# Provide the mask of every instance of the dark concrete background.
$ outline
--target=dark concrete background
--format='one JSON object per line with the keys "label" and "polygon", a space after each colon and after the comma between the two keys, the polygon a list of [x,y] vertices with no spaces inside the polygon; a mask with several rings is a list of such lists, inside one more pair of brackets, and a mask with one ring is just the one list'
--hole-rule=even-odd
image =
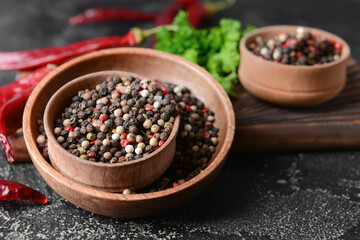
{"label": "dark concrete background", "polygon": [[[360,150],[350,151],[337,151],[247,156],[231,155],[222,172],[213,184],[197,198],[176,210],[150,218],[130,220],[108,218],[87,212],[69,203],[52,190],[42,179],[32,164],[8,164],[4,158],[0,156],[0,179],[18,181],[43,192],[51,201],[46,207],[26,202],[0,202],[0,239],[90,239],[148,238],[217,239],[221,238],[238,239],[360,239]],[[0,51],[20,50],[64,44],[93,37],[114,34],[124,35],[131,26],[151,27],[151,23],[123,22],[100,23],[70,28],[67,24],[67,18],[87,6],[106,5],[119,5],[138,8],[150,11],[160,9],[170,1],[142,1],[138,0],[126,1],[75,1],[25,0],[21,1],[4,0],[0,1]],[[360,13],[360,0],[329,1],[247,0],[241,0],[232,8],[216,15],[207,25],[217,24],[220,17],[231,17],[259,26],[275,24],[297,24],[318,27],[340,35],[351,45],[353,58],[360,60]],[[15,72],[0,72],[0,85],[10,82],[15,76]]]}

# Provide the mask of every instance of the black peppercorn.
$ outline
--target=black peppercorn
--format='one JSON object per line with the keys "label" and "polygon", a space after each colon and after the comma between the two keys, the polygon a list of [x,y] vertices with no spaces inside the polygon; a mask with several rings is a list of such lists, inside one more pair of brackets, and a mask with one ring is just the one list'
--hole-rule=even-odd
{"label": "black peppercorn", "polygon": [[136,118],[139,123],[143,123],[145,121],[145,117],[141,114],[140,116],[139,114]]}
{"label": "black peppercorn", "polygon": [[86,131],[89,132],[94,132],[95,131],[95,127],[91,124],[88,124],[86,127]]}
{"label": "black peppercorn", "polygon": [[138,122],[137,122],[136,118],[132,117],[134,118],[131,118],[127,121],[129,121],[129,126],[137,125]]}
{"label": "black peppercorn", "polygon": [[71,148],[70,153],[78,157],[80,156],[80,152],[76,149],[72,149]]}
{"label": "black peppercorn", "polygon": [[90,147],[90,151],[96,153],[100,150],[100,147],[98,145],[94,145]]}
{"label": "black peppercorn", "polygon": [[76,125],[75,124],[78,120],[77,116],[72,116],[70,119],[69,125],[70,124],[72,126]]}
{"label": "black peppercorn", "polygon": [[110,128],[110,126],[111,128],[113,124],[113,120],[111,119],[109,119],[105,121],[104,124]]}
{"label": "black peppercorn", "polygon": [[121,83],[119,82],[121,81],[120,77],[115,75],[115,76],[110,77],[110,79],[109,80],[113,82],[115,84]]}
{"label": "black peppercorn", "polygon": [[123,122],[123,126],[127,131],[129,129],[130,125],[128,120],[126,120]]}
{"label": "black peppercorn", "polygon": [[127,105],[130,107],[133,107],[135,105],[136,101],[134,99],[130,99],[127,101]]}
{"label": "black peppercorn", "polygon": [[100,113],[105,114],[109,113],[108,112],[109,107],[108,106],[104,106],[100,108]]}
{"label": "black peppercorn", "polygon": [[145,152],[153,153],[152,152],[154,151],[154,147],[150,145],[147,145],[145,148]]}
{"label": "black peppercorn", "polygon": [[123,95],[122,93],[120,99],[122,100],[126,100],[130,99],[131,96],[128,94],[123,93]]}
{"label": "black peppercorn", "polygon": [[68,135],[70,133],[66,130],[62,130],[60,134],[61,137],[62,135],[65,139]]}
{"label": "black peppercorn", "polygon": [[135,110],[130,110],[129,113],[130,117],[136,117],[137,115],[137,111]]}
{"label": "black peppercorn", "polygon": [[115,118],[115,122],[114,120],[116,126],[121,126],[122,125],[124,121],[123,118],[119,117]]}
{"label": "black peppercorn", "polygon": [[138,132],[138,128],[134,125],[133,125],[129,127],[129,132],[132,133],[136,134]]}
{"label": "black peppercorn", "polygon": [[161,114],[161,119],[165,121],[166,123],[170,118],[170,117],[169,113],[165,112]]}
{"label": "black peppercorn", "polygon": [[101,132],[100,131],[97,135],[97,139],[102,140],[106,139],[105,138],[105,133]]}
{"label": "black peppercorn", "polygon": [[125,105],[122,107],[122,111],[125,113],[128,113],[130,110],[130,106],[129,105]]}
{"label": "black peppercorn", "polygon": [[100,89],[99,94],[99,95],[103,97],[107,95],[108,93],[108,89],[105,87],[104,87]]}
{"label": "black peppercorn", "polygon": [[119,141],[117,140],[111,140],[110,142],[111,146],[115,147],[119,146]]}
{"label": "black peppercorn", "polygon": [[113,112],[118,108],[113,104],[111,104],[108,109],[108,111],[112,113]]}
{"label": "black peppercorn", "polygon": [[151,111],[147,111],[146,114],[148,118],[150,118],[154,116],[154,111],[150,110]]}

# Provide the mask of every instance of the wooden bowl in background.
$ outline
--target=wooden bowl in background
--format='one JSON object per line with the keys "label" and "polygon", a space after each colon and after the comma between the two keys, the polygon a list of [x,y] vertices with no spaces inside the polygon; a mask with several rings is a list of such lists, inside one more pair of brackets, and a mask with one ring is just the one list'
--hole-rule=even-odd
{"label": "wooden bowl in background", "polygon": [[[201,67],[175,55],[150,49],[138,48],[115,48],[95,52],[82,56],[65,63],[52,72],[41,81],[30,96],[25,108],[23,122],[24,137],[30,155],[34,164],[41,175],[50,186],[63,197],[72,203],[89,211],[104,215],[116,217],[136,217],[152,215],[178,206],[186,202],[204,190],[217,176],[224,164],[234,138],[235,124],[234,112],[229,98],[218,82],[206,71]],[[176,187],[157,192],[126,195],[102,191],[79,183],[63,175],[44,159],[37,147],[36,140],[38,134],[36,120],[42,118],[46,104],[54,93],[62,86],[71,80],[86,74],[104,70],[119,70],[133,72],[148,78],[166,81],[190,88],[193,94],[205,103],[207,107],[214,111],[216,119],[215,126],[219,128],[219,142],[208,167],[194,178]]]}
{"label": "wooden bowl in background", "polygon": [[52,165],[64,175],[83,184],[98,188],[105,191],[114,192],[120,192],[125,189],[137,190],[145,187],[149,185],[159,178],[167,169],[170,165],[174,157],[176,146],[176,138],[179,127],[179,116],[176,117],[171,133],[164,145],[152,153],[142,158],[129,162],[109,164],[111,163],[92,162],[82,159],[71,154],[62,147],[57,141],[52,130],[55,128],[55,120],[60,117],[65,108],[70,105],[72,96],[77,95],[79,90],[92,89],[102,82],[106,81],[107,77],[112,76],[127,77],[132,76],[141,79],[145,78],[132,73],[121,71],[100,71],[82,76],[71,81],[62,87],[52,96],[47,105],[44,114],[44,125],[46,134],[48,138],[48,149],[49,155]]}
{"label": "wooden bowl in background", "polygon": [[280,64],[265,60],[253,54],[247,47],[248,44],[254,41],[257,36],[261,36],[264,40],[282,33],[287,33],[294,34],[299,26],[279,25],[281,26],[272,26],[260,28],[249,34],[240,41],[241,62],[238,71],[240,81],[245,89],[256,97],[282,106],[299,107],[305,107],[320,104],[333,98],[344,88],[346,81],[346,73],[347,61],[350,56],[350,48],[344,40],[337,36],[328,32],[314,28],[306,27],[304,29],[316,35],[323,36],[330,40],[335,40],[343,45],[341,56],[338,60],[325,64],[314,66],[299,66]]}

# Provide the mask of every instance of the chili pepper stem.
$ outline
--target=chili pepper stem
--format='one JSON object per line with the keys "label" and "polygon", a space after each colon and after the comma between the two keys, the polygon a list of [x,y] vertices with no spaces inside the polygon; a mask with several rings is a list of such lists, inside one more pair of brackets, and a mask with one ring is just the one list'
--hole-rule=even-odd
{"label": "chili pepper stem", "polygon": [[130,29],[135,33],[136,41],[137,39],[138,43],[142,43],[144,41],[150,36],[155,34],[162,30],[164,28],[170,31],[177,31],[178,29],[178,27],[173,25],[163,25],[161,26],[155,27],[150,29],[146,29],[146,30],[138,28],[134,28]]}
{"label": "chili pepper stem", "polygon": [[224,0],[226,1],[212,2],[204,2],[204,6],[210,16],[214,14],[219,11],[226,9],[234,5],[236,1],[237,0]]}

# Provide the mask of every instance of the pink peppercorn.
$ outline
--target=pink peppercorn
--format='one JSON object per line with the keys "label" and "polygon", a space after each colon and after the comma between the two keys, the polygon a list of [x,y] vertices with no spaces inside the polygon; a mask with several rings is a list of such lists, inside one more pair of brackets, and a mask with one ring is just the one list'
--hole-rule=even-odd
{"label": "pink peppercorn", "polygon": [[122,140],[120,142],[121,147],[125,148],[130,142],[126,139]]}
{"label": "pink peppercorn", "polygon": [[335,42],[334,44],[334,48],[337,50],[341,50],[342,48],[342,44],[338,42]]}
{"label": "pink peppercorn", "polygon": [[101,114],[99,118],[101,121],[106,121],[108,118],[109,117],[105,114]]}
{"label": "pink peppercorn", "polygon": [[96,155],[96,153],[92,152],[90,152],[85,155],[88,157],[95,157]]}
{"label": "pink peppercorn", "polygon": [[203,131],[202,134],[204,139],[205,138],[209,138],[210,137],[210,133],[208,132]]}
{"label": "pink peppercorn", "polygon": [[75,129],[71,126],[68,126],[64,128],[65,130],[69,132],[73,132],[74,130]]}
{"label": "pink peppercorn", "polygon": [[121,94],[125,92],[126,87],[122,86],[118,86],[115,88],[117,92]]}
{"label": "pink peppercorn", "polygon": [[150,111],[154,109],[154,106],[150,104],[146,106],[145,105],[145,110],[148,111]]}
{"label": "pink peppercorn", "polygon": [[168,89],[166,87],[162,87],[162,90],[164,94],[165,95],[169,93]]}
{"label": "pink peppercorn", "polygon": [[120,136],[124,138],[126,138],[127,137],[127,133],[122,133]]}

